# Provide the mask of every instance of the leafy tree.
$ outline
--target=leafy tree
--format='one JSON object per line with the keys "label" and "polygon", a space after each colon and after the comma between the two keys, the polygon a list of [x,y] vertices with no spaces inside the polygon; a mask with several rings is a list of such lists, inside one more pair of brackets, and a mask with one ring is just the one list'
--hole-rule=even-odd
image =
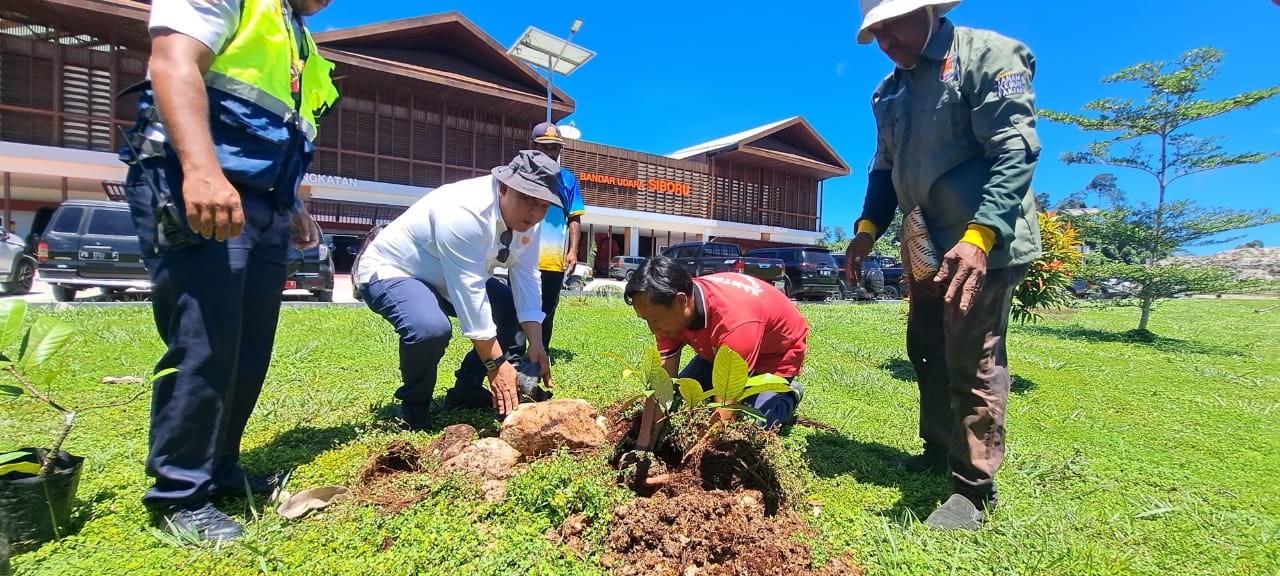
{"label": "leafy tree", "polygon": [[1050,210],[1052,206],[1049,194],[1045,192],[1035,193],[1035,198],[1038,212],[1046,212]]}
{"label": "leafy tree", "polygon": [[883,234],[880,235],[873,247],[873,253],[890,256],[896,259],[900,260],[900,248],[903,216],[901,211],[897,211],[894,218]]}
{"label": "leafy tree", "polygon": [[[1126,233],[1139,242],[1135,249],[1145,252],[1144,266],[1153,267],[1191,236],[1206,244],[1216,243],[1207,236],[1277,221],[1277,217],[1265,211],[1250,212],[1215,209],[1197,214],[1192,203],[1166,203],[1168,186],[1189,175],[1234,166],[1256,164],[1280,155],[1272,152],[1225,153],[1217,143],[1221,137],[1196,137],[1185,130],[1194,123],[1251,107],[1280,94],[1280,86],[1256,90],[1218,100],[1203,100],[1204,83],[1216,76],[1224,52],[1211,47],[1190,50],[1173,62],[1158,61],[1136,64],[1102,80],[1106,84],[1130,82],[1139,84],[1148,94],[1140,104],[1124,98],[1105,98],[1086,103],[1083,109],[1098,113],[1096,117],[1046,110],[1041,115],[1051,121],[1076,125],[1083,130],[1110,133],[1111,137],[1091,143],[1084,152],[1065,152],[1061,160],[1068,164],[1103,165],[1134,169],[1150,175],[1156,181],[1158,196],[1149,218],[1121,219],[1129,226],[1150,226],[1146,231],[1129,229]],[[1153,290],[1140,297],[1142,309],[1138,330],[1146,330],[1152,305],[1162,291]],[[1130,274],[1140,272],[1154,284],[1164,284],[1165,272],[1130,270]],[[1155,139],[1155,150],[1148,150],[1143,143]],[[1135,282],[1143,282],[1139,277],[1127,277]],[[1194,220],[1195,216],[1206,217],[1206,221]]]}

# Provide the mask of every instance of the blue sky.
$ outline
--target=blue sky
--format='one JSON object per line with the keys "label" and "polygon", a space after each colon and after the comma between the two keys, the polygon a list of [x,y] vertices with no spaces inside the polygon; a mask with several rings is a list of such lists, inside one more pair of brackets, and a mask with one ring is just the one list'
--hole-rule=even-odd
{"label": "blue sky", "polygon": [[[530,24],[562,37],[575,17],[585,22],[573,41],[597,52],[597,56],[569,77],[555,80],[578,104],[572,119],[586,140],[660,154],[795,115],[804,116],[853,169],[852,175],[825,183],[824,224],[849,228],[861,209],[867,162],[874,150],[874,125],[870,109],[870,94],[892,65],[876,47],[857,45],[854,38],[860,18],[856,0],[789,2],[767,1],[704,2],[663,0],[635,3],[566,0],[557,2],[469,1],[450,3],[337,1],[310,21],[313,30],[340,28],[457,9],[502,45],[510,45]],[[1061,3],[966,0],[950,14],[956,24],[994,30],[1027,43],[1039,60],[1035,84],[1039,108],[1072,111],[1098,97],[1132,95],[1115,85],[1102,85],[1099,79],[1126,66],[1148,60],[1173,60],[1185,50],[1212,45],[1227,52],[1218,79],[1208,85],[1208,97],[1219,98],[1280,83],[1279,56],[1272,39],[1280,27],[1280,8],[1268,0],[1185,1],[1129,0],[1079,0]],[[1280,158],[1257,166],[1237,167],[1186,178],[1169,189],[1171,199],[1192,199],[1206,206],[1280,210]],[[1067,167],[1057,160],[1062,151],[1079,149],[1094,137],[1070,127],[1041,122],[1039,129],[1044,148],[1034,187],[1057,200],[1082,187],[1105,167]],[[1192,132],[1202,136],[1224,136],[1225,151],[1280,151],[1280,98],[1251,109],[1199,124]],[[1155,180],[1137,171],[1114,169],[1121,187],[1136,199],[1155,201]],[[1280,246],[1280,223],[1243,232],[1269,246]],[[1193,250],[1201,254],[1235,246],[1229,245]]]}

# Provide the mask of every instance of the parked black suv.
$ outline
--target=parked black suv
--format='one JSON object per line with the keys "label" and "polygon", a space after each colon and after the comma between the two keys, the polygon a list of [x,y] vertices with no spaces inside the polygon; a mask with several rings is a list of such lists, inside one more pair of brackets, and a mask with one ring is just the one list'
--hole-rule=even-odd
{"label": "parked black suv", "polygon": [[838,282],[835,259],[827,248],[818,246],[792,246],[784,247],[758,248],[747,252],[745,256],[780,259],[784,262],[785,282],[784,290],[789,297],[799,300],[823,300],[838,294]]}
{"label": "parked black suv", "polygon": [[72,301],[79,290],[98,288],[109,294],[118,295],[129,289],[150,290],[150,281],[141,257],[141,249],[127,204],[119,202],[87,200],[66,200],[56,209],[48,225],[39,236],[37,255],[41,280],[49,284],[56,301]]}
{"label": "parked black suv", "polygon": [[332,235],[324,234],[317,223],[316,228],[321,241],[317,245],[305,251],[289,248],[289,260],[288,275],[283,290],[306,290],[319,302],[333,302],[334,266],[332,255]]}
{"label": "parked black suv", "polygon": [[874,257],[868,257],[863,260],[861,272],[861,280],[859,284],[851,287],[848,285],[845,273],[846,265],[846,255],[836,254],[832,256],[837,265],[839,278],[839,292],[842,299],[873,299],[880,297],[897,299],[896,289],[890,297],[889,287],[885,280],[885,276],[881,268],[880,260]]}
{"label": "parked black suv", "polygon": [[[54,211],[48,225],[39,235],[37,254],[40,278],[51,286],[54,298],[59,301],[73,301],[80,290],[99,288],[112,297],[117,297],[130,289],[149,291],[151,287],[149,274],[141,259],[141,249],[128,205],[122,202],[72,199],[65,201]],[[328,244],[322,241],[318,246],[306,251],[289,250],[289,276],[283,289],[307,289],[319,301],[331,302],[334,283],[333,266]],[[317,224],[318,234],[324,237]]]}

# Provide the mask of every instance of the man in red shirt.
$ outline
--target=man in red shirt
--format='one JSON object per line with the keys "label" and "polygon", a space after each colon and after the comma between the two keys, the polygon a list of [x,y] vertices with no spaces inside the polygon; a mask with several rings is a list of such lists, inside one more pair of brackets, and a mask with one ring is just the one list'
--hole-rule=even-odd
{"label": "man in red shirt", "polygon": [[[683,348],[686,344],[693,348],[695,356],[679,373],[679,377],[696,379],[708,391],[711,387],[712,362],[718,349],[727,345],[746,361],[751,375],[771,373],[789,380],[794,391],[780,394],[768,391],[743,400],[764,414],[766,428],[791,419],[803,393],[802,387],[792,381],[801,371],[806,352],[809,328],[806,320],[782,291],[753,277],[735,273],[718,273],[695,278],[675,260],[656,255],[646,260],[635,270],[624,291],[624,299],[646,323],[655,336],[664,367],[671,376],[676,376]],[[646,408],[636,449],[647,449],[653,419],[657,417],[656,404]]]}

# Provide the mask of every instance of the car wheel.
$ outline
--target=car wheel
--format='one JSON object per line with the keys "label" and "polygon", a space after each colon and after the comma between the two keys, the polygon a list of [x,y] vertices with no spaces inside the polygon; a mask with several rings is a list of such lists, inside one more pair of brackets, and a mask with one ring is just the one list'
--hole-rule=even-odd
{"label": "car wheel", "polygon": [[898,289],[891,285],[885,285],[882,290],[881,294],[883,299],[894,300],[900,299],[900,295]]}
{"label": "car wheel", "polygon": [[51,292],[57,302],[70,302],[75,300],[77,289],[64,287],[63,285],[52,285]]}
{"label": "car wheel", "polygon": [[11,280],[5,287],[5,292],[14,295],[20,295],[29,293],[33,284],[34,279],[35,267],[33,263],[23,257],[19,262]]}
{"label": "car wheel", "polygon": [[333,294],[332,290],[319,290],[311,292],[318,302],[333,302]]}
{"label": "car wheel", "polygon": [[839,279],[837,289],[838,287],[837,295],[838,299],[843,300],[849,299],[849,291],[847,287],[846,283],[843,279]]}

